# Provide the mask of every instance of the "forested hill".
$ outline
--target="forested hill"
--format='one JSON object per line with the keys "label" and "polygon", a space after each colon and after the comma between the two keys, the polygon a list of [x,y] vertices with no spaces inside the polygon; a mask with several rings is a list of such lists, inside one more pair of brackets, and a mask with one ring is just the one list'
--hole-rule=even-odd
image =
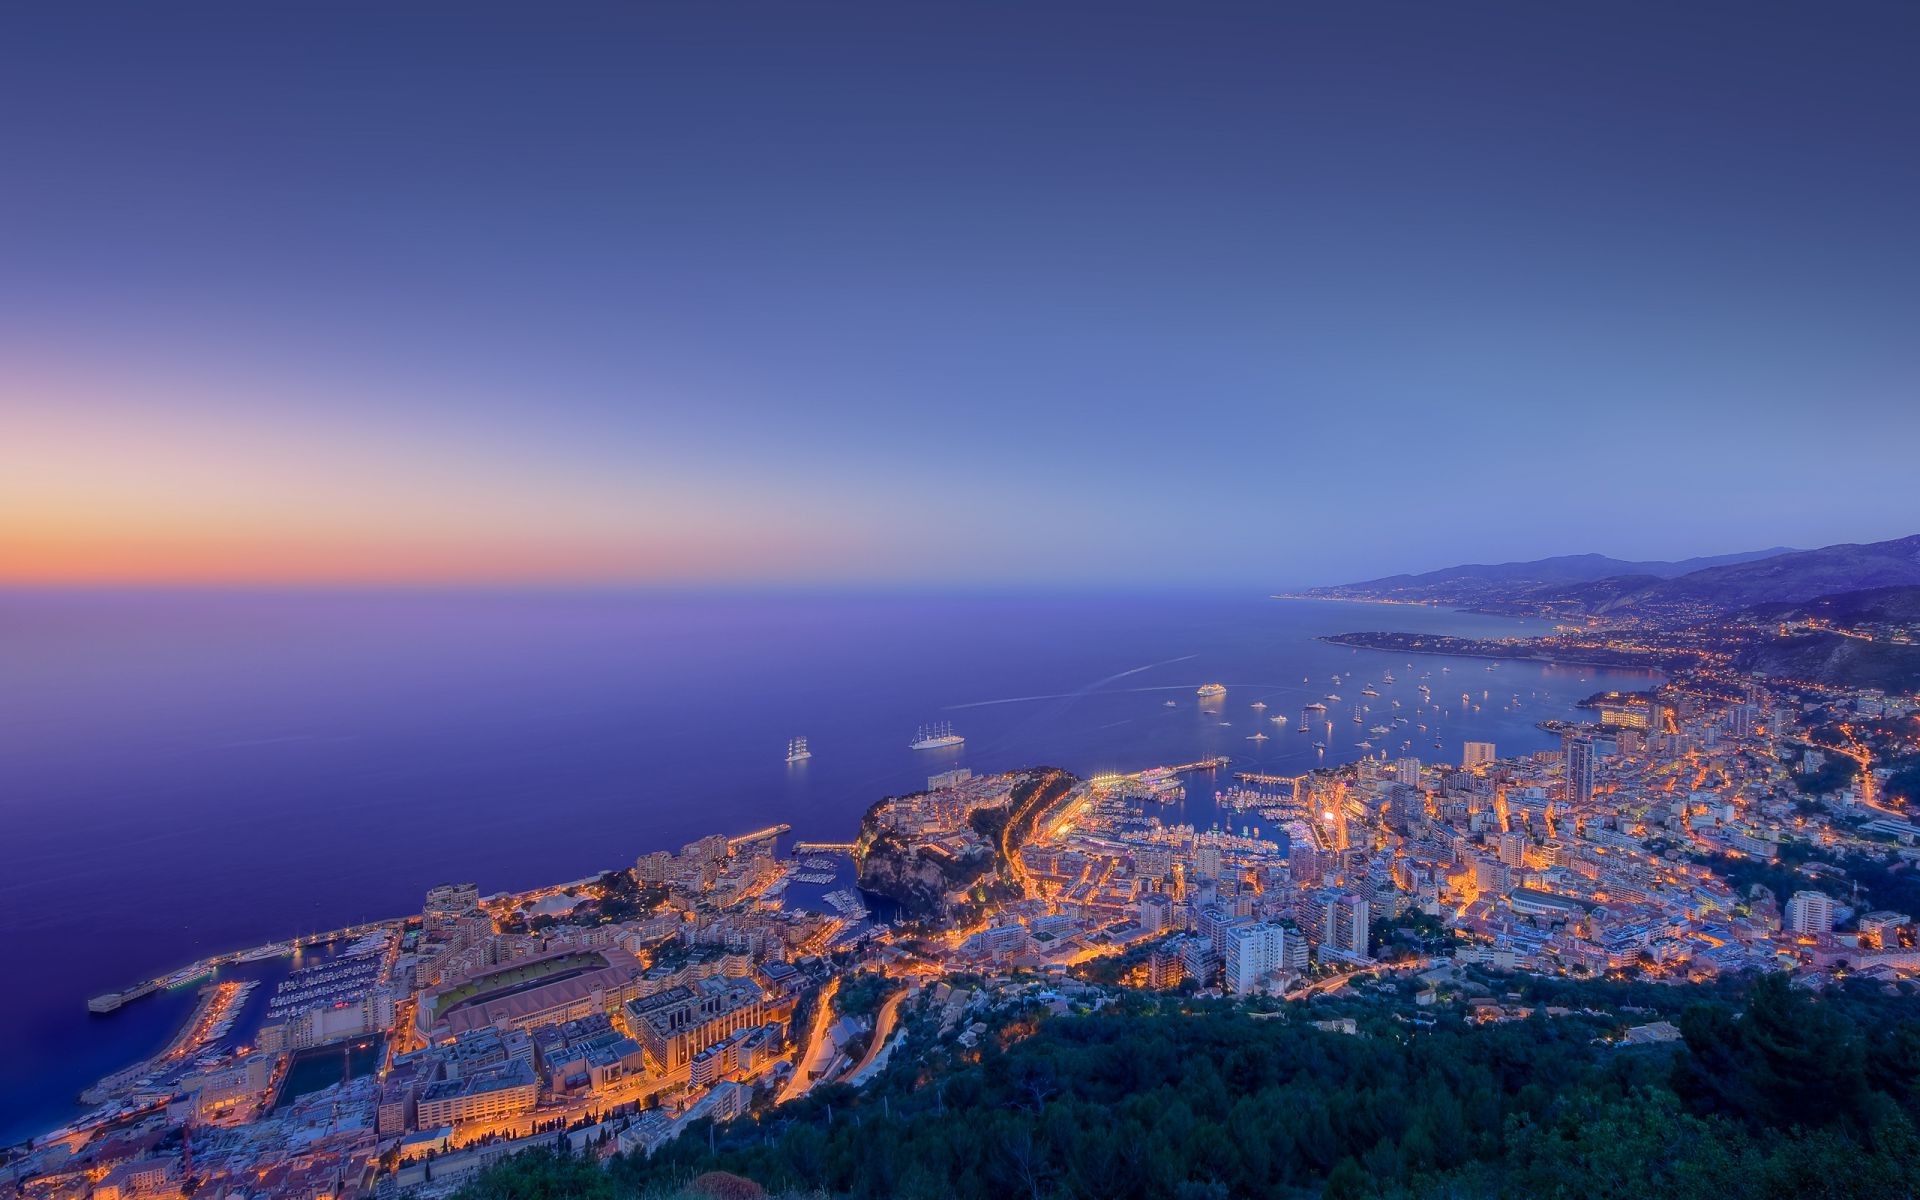
{"label": "forested hill", "polygon": [[562,1195],[603,1199],[672,1194],[701,1173],[728,1172],[734,1188],[861,1198],[1226,1200],[1231,1197],[1617,1198],[1621,1200],[1912,1196],[1920,1149],[1920,1002],[1861,989],[1812,998],[1778,976],[1677,1009],[1698,991],[1645,984],[1635,1002],[1661,1005],[1685,1032],[1682,1043],[1619,1046],[1620,1016],[1588,1010],[1605,985],[1517,984],[1572,1008],[1484,1027],[1408,1004],[1361,1010],[1354,1035],[1314,1027],[1326,1008],[1291,1005],[1269,1019],[1169,996],[1091,1015],[1014,1018],[973,1052],[919,1029],[920,1044],[864,1092],[828,1087],[798,1104],[684,1136],[647,1160],[614,1159],[608,1167],[543,1155],[512,1161],[465,1189],[463,1200],[523,1200]]}

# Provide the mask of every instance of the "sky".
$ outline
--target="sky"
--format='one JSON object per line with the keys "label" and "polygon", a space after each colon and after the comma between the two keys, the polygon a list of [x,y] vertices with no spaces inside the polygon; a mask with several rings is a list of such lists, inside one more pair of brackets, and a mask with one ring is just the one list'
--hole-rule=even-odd
{"label": "sky", "polygon": [[1078,585],[1190,582],[1282,586],[1578,551],[1651,558],[1886,538],[1920,531],[1912,461],[1920,422],[1920,7],[1909,4],[1037,3],[270,4],[9,5],[0,38],[0,583]]}

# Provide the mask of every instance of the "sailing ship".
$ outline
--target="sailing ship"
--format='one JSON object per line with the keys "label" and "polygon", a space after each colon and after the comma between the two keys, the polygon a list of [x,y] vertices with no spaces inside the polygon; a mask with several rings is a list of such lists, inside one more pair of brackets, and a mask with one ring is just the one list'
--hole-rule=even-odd
{"label": "sailing ship", "polygon": [[946,748],[964,744],[964,738],[952,732],[951,723],[941,722],[933,725],[920,727],[909,748],[916,750]]}
{"label": "sailing ship", "polygon": [[804,761],[812,757],[807,740],[804,736],[791,739],[787,749],[786,761],[790,764]]}

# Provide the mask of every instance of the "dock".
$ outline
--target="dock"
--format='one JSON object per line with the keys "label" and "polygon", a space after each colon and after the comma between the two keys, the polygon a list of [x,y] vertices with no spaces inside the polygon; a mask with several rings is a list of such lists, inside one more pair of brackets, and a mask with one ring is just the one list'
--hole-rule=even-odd
{"label": "dock", "polygon": [[784,822],[737,837],[728,838],[729,850],[734,850],[746,845],[790,832],[792,827]]}

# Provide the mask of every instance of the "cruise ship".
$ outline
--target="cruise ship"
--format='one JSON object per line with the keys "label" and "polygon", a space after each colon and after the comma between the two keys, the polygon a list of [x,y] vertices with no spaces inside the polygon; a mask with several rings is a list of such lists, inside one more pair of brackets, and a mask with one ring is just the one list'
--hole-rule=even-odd
{"label": "cruise ship", "polygon": [[1203,698],[1210,698],[1224,696],[1227,691],[1226,685],[1219,683],[1207,683],[1197,689],[1197,695]]}
{"label": "cruise ship", "polygon": [[796,737],[790,740],[785,761],[791,764],[804,761],[812,757],[806,737]]}
{"label": "cruise ship", "polygon": [[937,749],[958,746],[964,743],[964,737],[953,733],[950,723],[943,722],[920,727],[915,738],[910,744],[910,748],[916,750]]}

